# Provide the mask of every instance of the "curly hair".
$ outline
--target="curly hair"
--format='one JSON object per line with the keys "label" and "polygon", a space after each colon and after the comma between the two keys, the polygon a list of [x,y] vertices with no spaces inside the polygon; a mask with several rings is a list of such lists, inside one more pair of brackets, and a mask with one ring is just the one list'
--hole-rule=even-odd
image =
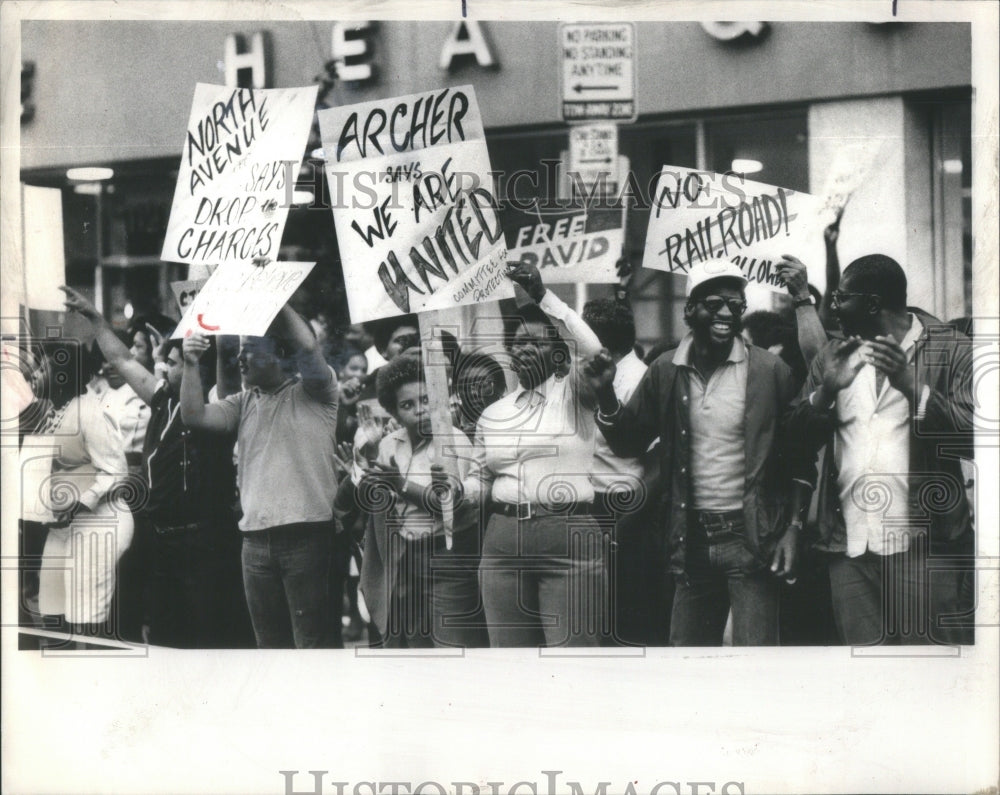
{"label": "curly hair", "polygon": [[395,415],[397,394],[400,387],[407,384],[422,382],[424,378],[422,361],[418,353],[405,353],[398,356],[377,370],[376,377],[376,394],[379,404],[388,412]]}
{"label": "curly hair", "polygon": [[631,309],[621,302],[606,298],[592,300],[586,303],[583,309],[582,317],[595,333],[603,345],[613,352],[626,355],[632,349],[636,340],[636,331],[634,318]]}

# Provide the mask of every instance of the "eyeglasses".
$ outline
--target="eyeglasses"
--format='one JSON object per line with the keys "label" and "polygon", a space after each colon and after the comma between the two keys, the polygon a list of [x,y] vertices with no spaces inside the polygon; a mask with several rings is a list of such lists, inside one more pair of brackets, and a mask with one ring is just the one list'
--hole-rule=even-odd
{"label": "eyeglasses", "polygon": [[839,290],[834,290],[831,296],[831,302],[832,306],[836,307],[849,300],[855,297],[878,297],[873,294],[860,292],[847,292]]}
{"label": "eyeglasses", "polygon": [[722,310],[723,306],[727,306],[731,314],[737,317],[742,316],[748,307],[745,299],[729,298],[728,299],[716,296],[708,296],[697,301],[703,306],[712,314],[717,314]]}

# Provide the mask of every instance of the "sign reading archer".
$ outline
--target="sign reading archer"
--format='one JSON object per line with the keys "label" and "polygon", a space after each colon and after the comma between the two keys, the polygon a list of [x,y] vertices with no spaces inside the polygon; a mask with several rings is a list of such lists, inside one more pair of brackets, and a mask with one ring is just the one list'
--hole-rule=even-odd
{"label": "sign reading archer", "polygon": [[478,106],[472,86],[463,86],[319,111],[319,117],[336,229],[352,322],[356,322],[513,296],[513,289],[505,276],[506,250],[497,199],[493,196],[488,154]]}
{"label": "sign reading archer", "polygon": [[757,284],[776,292],[785,292],[785,286],[776,273],[776,266],[784,253],[809,261],[818,239],[816,219],[823,203],[812,195],[747,180],[739,173],[720,174],[664,165],[655,188],[642,266],[677,273],[687,273],[691,265],[705,260],[725,258],[739,265],[750,284]]}
{"label": "sign reading archer", "polygon": [[272,261],[276,258],[288,212],[292,181],[298,173],[306,143],[318,87],[257,90],[197,83],[161,258],[168,261],[213,266],[228,262]]}
{"label": "sign reading archer", "polygon": [[560,46],[562,53],[562,116],[565,121],[613,120],[635,121],[636,117],[634,54],[635,31],[633,23],[575,23],[560,25]]}

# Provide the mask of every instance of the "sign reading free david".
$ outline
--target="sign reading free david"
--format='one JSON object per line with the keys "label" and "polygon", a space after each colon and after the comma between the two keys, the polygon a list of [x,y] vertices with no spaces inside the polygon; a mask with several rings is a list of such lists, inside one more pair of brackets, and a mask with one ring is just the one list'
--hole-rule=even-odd
{"label": "sign reading free david", "polygon": [[290,206],[291,186],[301,164],[309,132],[318,86],[283,89],[246,89],[198,83],[195,89],[168,226],[160,257],[166,261],[213,266],[230,262],[275,261]]}
{"label": "sign reading free david", "polygon": [[460,86],[394,98],[318,111],[339,249],[352,323],[509,297],[514,291],[505,275],[507,254],[497,200],[493,194],[489,159],[479,110],[472,86]]}
{"label": "sign reading free david", "polygon": [[815,222],[824,203],[812,195],[747,180],[743,175],[734,173],[719,174],[664,165],[653,198],[643,260],[644,267],[685,274],[693,264],[712,259],[726,259],[738,264],[749,282],[776,292],[786,293],[784,284],[777,274],[776,267],[785,253],[810,262],[821,238],[821,227]]}
{"label": "sign reading free david", "polygon": [[616,263],[621,255],[624,239],[623,208],[575,206],[545,210],[538,208],[527,210],[511,207],[505,209],[504,224],[510,260],[526,262],[537,267],[546,283],[617,283]]}

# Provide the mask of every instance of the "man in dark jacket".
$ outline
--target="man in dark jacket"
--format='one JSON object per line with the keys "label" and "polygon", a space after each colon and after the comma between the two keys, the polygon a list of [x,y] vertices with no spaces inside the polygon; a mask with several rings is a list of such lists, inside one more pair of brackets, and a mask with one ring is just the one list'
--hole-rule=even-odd
{"label": "man in dark jacket", "polygon": [[[721,645],[728,612],[733,609],[733,645],[773,645],[778,643],[778,577],[792,576],[801,521],[791,510],[795,468],[779,436],[780,422],[796,392],[791,371],[777,356],[745,343],[740,336],[740,319],[746,308],[743,274],[732,262],[715,260],[694,265],[689,274],[685,319],[691,329],[675,351],[663,354],[653,363],[626,406],[621,405],[613,391],[614,365],[602,353],[588,367],[599,399],[598,424],[614,453],[624,456],[639,455],[659,436],[662,462],[661,516],[669,535],[670,567],[677,578],[669,643],[676,646]],[[804,484],[798,488],[803,497],[809,490]]]}
{"label": "man in dark jacket", "polygon": [[906,277],[900,265],[885,255],[869,255],[853,261],[845,270],[832,302],[846,339],[829,342],[815,358],[788,430],[806,445],[814,458],[821,445],[827,445],[819,489],[819,549],[830,554],[829,569],[835,617],[842,642],[854,645],[885,643],[972,643],[971,595],[973,532],[959,459],[971,449],[973,422],[972,347],[968,338],[906,303]]}

